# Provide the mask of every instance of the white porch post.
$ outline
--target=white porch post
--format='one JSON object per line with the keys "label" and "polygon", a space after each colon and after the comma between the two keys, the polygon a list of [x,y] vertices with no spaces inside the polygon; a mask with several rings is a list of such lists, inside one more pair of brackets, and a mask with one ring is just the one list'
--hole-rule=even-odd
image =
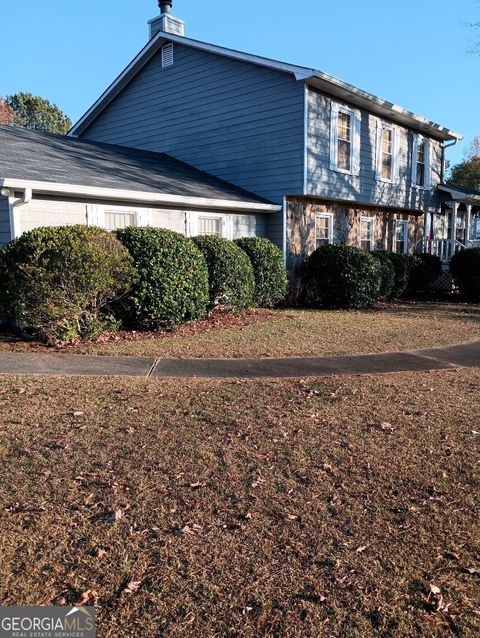
{"label": "white porch post", "polygon": [[471,233],[471,222],[472,205],[468,204],[467,205],[466,223],[465,240],[465,244],[468,248],[468,242],[470,241]]}
{"label": "white porch post", "polygon": [[454,201],[452,204],[452,213],[451,226],[450,249],[450,259],[455,253],[456,231],[456,227],[458,207],[458,203]]}

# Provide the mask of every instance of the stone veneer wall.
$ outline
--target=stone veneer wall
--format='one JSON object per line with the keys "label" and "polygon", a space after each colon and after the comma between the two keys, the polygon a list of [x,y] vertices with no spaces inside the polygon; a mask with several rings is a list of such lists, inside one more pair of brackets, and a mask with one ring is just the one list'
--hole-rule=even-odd
{"label": "stone veneer wall", "polygon": [[301,266],[305,258],[309,256],[315,249],[315,216],[316,212],[333,213],[333,242],[337,243],[358,246],[360,241],[360,220],[362,216],[373,217],[375,221],[375,250],[392,250],[396,220],[408,220],[408,244],[409,252],[413,253],[417,245],[423,239],[424,225],[424,215],[415,215],[400,211],[385,210],[354,205],[324,202],[308,198],[298,198],[289,198],[287,204],[287,267],[290,274],[294,275]]}

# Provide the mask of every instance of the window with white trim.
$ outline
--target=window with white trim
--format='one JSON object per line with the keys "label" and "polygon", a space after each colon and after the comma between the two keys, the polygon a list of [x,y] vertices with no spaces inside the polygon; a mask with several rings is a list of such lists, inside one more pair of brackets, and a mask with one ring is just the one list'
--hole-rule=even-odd
{"label": "window with white trim", "polygon": [[412,185],[421,188],[429,188],[431,180],[430,152],[430,141],[422,136],[414,133],[412,152]]}
{"label": "window with white trim", "polygon": [[397,130],[393,125],[379,122],[377,126],[377,179],[390,182],[394,182],[398,181],[399,160],[398,135]]}
{"label": "window with white trim", "polygon": [[393,176],[393,129],[384,128],[382,129],[381,162],[381,177],[386,180],[392,180]]}
{"label": "window with white trim", "polygon": [[132,226],[137,226],[137,216],[136,212],[132,211],[110,210],[104,210],[104,228],[110,231],[120,230]]}
{"label": "window with white trim", "polygon": [[374,221],[373,217],[361,217],[360,224],[360,248],[371,252],[374,248]]}
{"label": "window with white trim", "polygon": [[395,252],[405,254],[408,252],[408,221],[404,220],[396,220],[395,245]]}
{"label": "window with white trim", "polygon": [[360,148],[361,112],[332,101],[331,108],[331,130],[330,161],[331,169],[336,171],[354,175],[358,175],[360,171]]}
{"label": "window with white trim", "polygon": [[219,217],[215,217],[199,216],[198,221],[198,234],[204,236],[215,236],[222,237],[222,219]]}
{"label": "window with white trim", "polygon": [[162,60],[162,68],[165,68],[174,65],[174,46],[172,42],[163,46],[161,50]]}
{"label": "window with white trim", "polygon": [[319,248],[333,243],[333,215],[330,213],[317,213],[315,217],[315,247]]}

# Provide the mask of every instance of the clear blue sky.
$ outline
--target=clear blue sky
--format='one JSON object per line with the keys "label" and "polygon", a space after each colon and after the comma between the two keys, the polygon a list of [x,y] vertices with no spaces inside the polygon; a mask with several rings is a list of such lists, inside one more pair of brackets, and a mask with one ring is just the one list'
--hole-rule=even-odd
{"label": "clear blue sky", "polygon": [[[398,2],[345,0],[341,1],[303,0],[174,0],[174,14],[186,21],[186,34],[194,38],[322,70],[464,134],[466,140],[450,151],[448,157],[453,162],[459,161],[472,138],[480,133],[480,57],[469,54],[475,34],[467,25],[480,21],[480,3],[476,0],[402,0]],[[43,96],[58,104],[74,121],[79,118],[144,45],[147,39],[147,21],[159,13],[156,0],[19,0],[2,4],[2,36],[3,62],[0,77],[0,96],[27,90]]]}

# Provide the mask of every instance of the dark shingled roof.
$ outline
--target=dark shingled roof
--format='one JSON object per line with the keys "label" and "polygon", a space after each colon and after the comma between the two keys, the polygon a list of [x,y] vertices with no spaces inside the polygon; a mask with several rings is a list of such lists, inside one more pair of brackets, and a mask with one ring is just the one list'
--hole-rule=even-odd
{"label": "dark shingled roof", "polygon": [[271,204],[267,200],[195,168],[168,155],[113,145],[4,126],[0,126],[0,179],[5,178],[134,191],[139,191],[179,196],[218,199],[261,204]]}
{"label": "dark shingled roof", "polygon": [[454,182],[449,181],[445,183],[446,188],[447,187],[465,194],[470,195],[480,196],[480,191],[454,183]]}

